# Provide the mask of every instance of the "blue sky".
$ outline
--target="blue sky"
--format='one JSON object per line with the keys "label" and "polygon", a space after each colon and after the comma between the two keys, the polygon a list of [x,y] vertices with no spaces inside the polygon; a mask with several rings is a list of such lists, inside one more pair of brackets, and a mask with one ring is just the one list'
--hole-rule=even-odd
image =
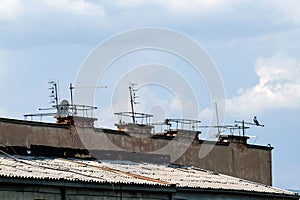
{"label": "blue sky", "polygon": [[[158,27],[171,29],[182,33],[192,38],[205,48],[207,52],[216,65],[222,77],[226,95],[226,114],[225,123],[230,124],[235,120],[251,121],[254,114],[267,127],[263,128],[252,127],[248,132],[249,135],[257,136],[256,144],[266,145],[270,143],[275,148],[273,152],[273,166],[274,186],[298,189],[300,185],[299,157],[300,125],[299,127],[300,95],[300,2],[296,0],[260,0],[187,0],[183,1],[159,0],[119,0],[115,1],[87,0],[0,0],[0,89],[1,93],[0,104],[0,115],[4,117],[21,118],[23,114],[35,112],[40,107],[48,107],[48,81],[54,79],[59,81],[61,99],[69,98],[68,84],[75,81],[81,65],[90,53],[97,45],[113,35],[131,29],[147,27]],[[111,88],[116,88],[120,76],[127,73],[130,67],[152,62],[171,66],[188,81],[196,92],[196,97],[200,103],[199,119],[205,121],[211,110],[208,93],[204,82],[195,77],[192,70],[182,70],[187,64],[177,57],[161,52],[143,51],[119,60],[114,64],[101,83],[108,85],[109,89],[101,90],[96,97],[96,105],[101,108],[98,125],[108,127],[113,125],[113,119],[110,115],[113,106],[124,109],[128,107],[127,92],[127,85],[113,94]],[[142,87],[140,93],[142,105],[138,105],[138,109],[148,112],[155,112],[162,117],[175,115],[181,110],[168,92],[154,87]],[[120,65],[124,67],[120,73]]]}

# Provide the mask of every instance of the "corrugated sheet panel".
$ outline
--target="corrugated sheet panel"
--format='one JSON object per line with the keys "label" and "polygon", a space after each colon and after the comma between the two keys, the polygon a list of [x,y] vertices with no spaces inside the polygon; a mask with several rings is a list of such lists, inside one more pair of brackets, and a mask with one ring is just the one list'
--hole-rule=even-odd
{"label": "corrugated sheet panel", "polygon": [[28,179],[63,180],[80,182],[126,184],[136,184],[164,186],[168,186],[176,184],[176,188],[184,188],[219,189],[268,193],[294,195],[294,193],[284,190],[245,180],[192,167],[182,167],[174,165],[169,166],[145,163],[136,163],[128,161],[94,161],[74,159],[51,158],[39,157],[27,157],[17,156],[13,157],[6,155],[0,155],[0,175],[3,177],[14,177]]}

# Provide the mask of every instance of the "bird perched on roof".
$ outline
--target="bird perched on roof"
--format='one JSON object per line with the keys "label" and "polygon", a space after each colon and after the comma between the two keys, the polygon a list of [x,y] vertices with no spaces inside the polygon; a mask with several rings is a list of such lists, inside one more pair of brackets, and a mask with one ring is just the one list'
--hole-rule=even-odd
{"label": "bird perched on roof", "polygon": [[256,125],[259,126],[260,125],[258,121],[256,116],[254,116],[253,120]]}

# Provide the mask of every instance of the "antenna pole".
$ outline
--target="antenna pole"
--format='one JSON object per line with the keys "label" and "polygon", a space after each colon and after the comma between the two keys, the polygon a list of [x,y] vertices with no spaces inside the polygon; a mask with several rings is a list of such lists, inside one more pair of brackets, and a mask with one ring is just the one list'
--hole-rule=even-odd
{"label": "antenna pole", "polygon": [[135,118],[134,107],[133,103],[134,105],[133,93],[132,95],[133,91],[133,87],[132,89],[133,85],[131,83],[129,87],[130,97],[131,108],[132,114],[132,118],[134,124],[135,122]]}
{"label": "antenna pole", "polygon": [[58,98],[57,89],[57,84],[56,83],[52,84],[54,85],[55,93],[55,99],[56,107],[58,110],[58,100],[59,102]]}
{"label": "antenna pole", "polygon": [[216,115],[217,125],[218,129],[217,129],[218,131],[218,135],[220,135],[220,131],[219,122],[219,118],[218,107],[217,102],[215,102],[216,111]]}
{"label": "antenna pole", "polygon": [[73,88],[72,83],[70,83],[70,88],[69,86],[70,91],[70,95],[71,103],[72,115],[73,113],[73,109],[74,105],[73,100],[73,92],[74,86]]}
{"label": "antenna pole", "polygon": [[242,121],[242,128],[243,138],[245,135],[245,123],[243,119]]}

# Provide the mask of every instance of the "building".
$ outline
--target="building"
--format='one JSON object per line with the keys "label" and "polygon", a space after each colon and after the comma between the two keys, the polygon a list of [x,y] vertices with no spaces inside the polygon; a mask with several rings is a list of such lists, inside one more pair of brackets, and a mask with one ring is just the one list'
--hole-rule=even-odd
{"label": "building", "polygon": [[[97,153],[97,158],[104,159],[132,160],[133,156],[127,152],[142,153],[141,159],[150,152],[148,161],[156,163],[173,163],[182,165],[193,166],[241,178],[248,180],[262,183],[268,185],[272,185],[272,151],[273,147],[269,146],[251,145],[247,144],[247,136],[221,136],[218,142],[212,142],[198,139],[199,132],[195,131],[177,130],[175,134],[163,134],[140,137],[135,137],[130,133],[118,130],[94,128],[91,122],[84,120],[85,126],[68,123],[46,123],[31,121],[0,118],[0,144],[6,146],[25,147],[29,150],[35,146],[43,146],[74,149],[80,149],[83,153],[86,148],[88,142],[89,152],[84,153],[89,155],[90,152]],[[161,156],[150,156],[157,150],[167,146],[172,152],[181,151],[184,153],[175,158],[162,151]],[[105,139],[115,145],[118,149],[117,151],[104,145],[99,145],[99,141],[103,141]],[[211,148],[211,152],[202,158],[199,158],[199,151],[204,148]],[[169,160],[164,156],[170,156]]]}
{"label": "building", "polygon": [[10,155],[1,150],[0,161],[0,199],[40,199],[62,200],[69,199],[75,200],[92,199],[164,199],[168,200],[201,199],[262,199],[266,200],[283,199],[299,199],[295,193],[242,179],[229,176],[198,168],[172,164],[165,165],[126,161],[117,161],[89,160],[70,158]]}

